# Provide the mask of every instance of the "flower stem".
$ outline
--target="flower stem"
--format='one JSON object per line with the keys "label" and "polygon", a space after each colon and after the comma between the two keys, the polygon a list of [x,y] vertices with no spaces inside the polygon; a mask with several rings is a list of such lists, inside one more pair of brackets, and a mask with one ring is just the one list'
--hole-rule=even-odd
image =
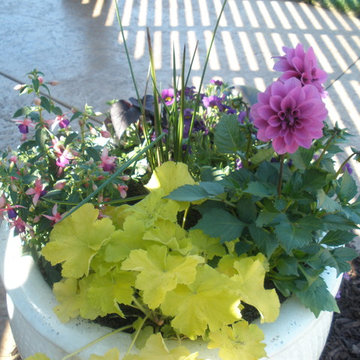
{"label": "flower stem", "polygon": [[282,186],[283,168],[284,164],[285,156],[283,153],[280,157],[280,165],[279,176],[278,180],[277,189],[278,197],[282,196],[281,195]]}
{"label": "flower stem", "polygon": [[337,178],[342,171],[344,167],[353,156],[357,155],[357,153],[353,152],[355,153],[353,153],[345,159],[338,170],[335,175],[335,179]]}
{"label": "flower stem", "polygon": [[125,355],[125,358],[129,353],[133,347],[139,335],[141,330],[143,327],[145,323],[148,318],[147,314],[144,319],[142,321],[134,336],[132,341]]}
{"label": "flower stem", "polygon": [[92,341],[74,352],[69,354],[62,358],[62,360],[66,360],[76,355],[82,351],[92,346],[101,341],[102,341],[108,337],[128,329],[132,327],[132,325],[129,325],[122,327],[111,332],[106,334],[103,336]]}

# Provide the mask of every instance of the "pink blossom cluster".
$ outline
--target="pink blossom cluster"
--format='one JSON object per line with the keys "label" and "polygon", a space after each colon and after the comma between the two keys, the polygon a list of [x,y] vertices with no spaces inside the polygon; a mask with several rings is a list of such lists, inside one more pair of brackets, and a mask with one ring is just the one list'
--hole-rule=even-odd
{"label": "pink blossom cluster", "polygon": [[254,124],[258,129],[257,138],[262,141],[272,141],[272,145],[277,154],[294,153],[299,147],[310,148],[312,141],[322,136],[323,121],[327,118],[327,111],[322,99],[324,92],[321,84],[326,80],[326,73],[317,67],[317,62],[312,47],[306,53],[300,43],[295,49],[283,48],[286,55],[276,58],[280,59],[273,68],[284,72],[280,78],[269,86],[264,92],[258,94],[258,102],[252,106],[250,115],[254,120]]}

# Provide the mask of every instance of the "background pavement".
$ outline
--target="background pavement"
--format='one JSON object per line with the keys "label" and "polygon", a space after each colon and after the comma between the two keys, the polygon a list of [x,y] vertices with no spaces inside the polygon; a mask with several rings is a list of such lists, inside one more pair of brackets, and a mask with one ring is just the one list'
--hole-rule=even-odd
{"label": "background pavement", "polygon": [[[81,110],[86,102],[94,107],[95,111],[107,111],[106,101],[116,98],[127,98],[134,95],[130,74],[116,19],[114,3],[109,0],[64,0],[60,1],[44,0],[2,0],[0,11],[0,37],[2,48],[0,55],[0,150],[18,144],[20,135],[11,119],[16,109],[27,102],[25,97],[19,97],[13,88],[17,81],[26,82],[25,74],[35,68],[44,72],[46,81],[56,80],[61,83],[52,89],[53,97]],[[319,65],[329,74],[327,83],[329,96],[326,100],[329,112],[329,122],[349,128],[354,135],[351,145],[360,145],[360,20],[353,17],[298,2],[277,0],[229,0],[219,27],[205,79],[205,83],[214,77],[233,84],[255,86],[262,91],[279,75],[272,70],[274,62],[271,56],[282,55],[282,46],[292,47],[301,42],[307,48],[312,45],[319,60]],[[146,27],[152,35],[158,82],[164,88],[171,86],[173,48],[176,54],[177,70],[180,70],[181,49],[186,46],[188,65],[197,40],[200,44],[195,59],[191,79],[192,84],[198,84],[211,36],[222,1],[214,0],[120,0],[119,6],[129,50],[140,92],[144,92],[149,61],[146,43]],[[4,294],[0,292],[0,359],[10,359],[13,345],[8,328],[5,310]],[[360,173],[359,164],[352,164],[358,179]]]}

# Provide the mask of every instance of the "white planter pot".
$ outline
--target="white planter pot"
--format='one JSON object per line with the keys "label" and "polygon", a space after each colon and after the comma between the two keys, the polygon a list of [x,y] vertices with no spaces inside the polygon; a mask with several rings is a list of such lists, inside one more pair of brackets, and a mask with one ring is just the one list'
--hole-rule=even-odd
{"label": "white planter pot", "polygon": [[[85,320],[74,320],[64,324],[59,321],[52,310],[56,302],[51,290],[42,277],[31,256],[22,256],[21,252],[20,239],[12,235],[3,221],[0,230],[0,270],[6,290],[8,311],[12,332],[20,354],[24,358],[38,352],[44,353],[53,360],[57,360],[108,333],[113,330]],[[304,308],[294,296],[282,304],[279,318],[273,323],[259,325],[264,331],[268,359],[277,360],[317,360],[320,356],[328,335],[332,318],[332,313],[322,312],[317,319],[309,310]],[[132,341],[129,334],[119,333],[109,337],[80,353],[78,359],[88,359],[91,354],[102,355],[111,348],[118,347],[122,357]],[[220,360],[217,350],[210,350],[206,348],[206,344],[199,341],[186,343],[190,351],[199,351],[200,357],[206,360]],[[323,274],[329,290],[334,296],[338,290],[341,282],[341,277],[336,278],[336,272],[332,269]]]}

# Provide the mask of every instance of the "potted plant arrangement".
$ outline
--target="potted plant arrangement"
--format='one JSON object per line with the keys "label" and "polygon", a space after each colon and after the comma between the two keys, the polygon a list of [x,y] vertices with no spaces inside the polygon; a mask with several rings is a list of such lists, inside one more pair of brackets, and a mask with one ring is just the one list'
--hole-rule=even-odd
{"label": "potted plant arrangement", "polygon": [[[18,236],[9,238],[5,265],[13,261],[11,244],[18,242],[37,262],[44,276],[51,285],[55,297],[33,308],[53,307],[60,327],[49,331],[60,338],[69,329],[68,342],[81,317],[93,339],[88,346],[80,339],[76,347],[61,348],[56,339],[52,345],[28,344],[31,350],[20,349],[21,354],[31,359],[75,358],[139,360],[260,359],[266,355],[263,331],[263,323],[276,322],[281,308],[295,298],[316,317],[339,310],[324,278],[327,268],[333,268],[337,275],[349,270],[349,262],[357,253],[344,245],[351,241],[360,218],[360,203],[349,163],[350,159],[358,160],[360,152],[356,149],[339,165],[334,160],[349,135],[345,129],[327,126],[323,84],[327,76],[318,66],[313,50],[300,44],[293,48],[284,48],[284,55],[278,56],[274,68],[283,74],[262,93],[243,88],[243,95],[220,80],[214,80],[202,90],[188,87],[183,65],[179,84],[174,73],[173,89],[157,89],[151,49],[150,54],[154,96],[112,102],[106,122],[99,126],[97,114],[87,105],[84,110],[65,113],[50,99],[50,85],[41,72],[35,70],[28,74],[31,83],[17,86],[20,93],[34,95],[33,104],[17,110],[14,116],[23,140],[16,152],[6,151],[0,159],[0,208],[2,216]],[[100,353],[92,347],[95,343],[108,345],[109,337],[116,339],[114,346]],[[60,322],[73,324],[71,329]]]}

